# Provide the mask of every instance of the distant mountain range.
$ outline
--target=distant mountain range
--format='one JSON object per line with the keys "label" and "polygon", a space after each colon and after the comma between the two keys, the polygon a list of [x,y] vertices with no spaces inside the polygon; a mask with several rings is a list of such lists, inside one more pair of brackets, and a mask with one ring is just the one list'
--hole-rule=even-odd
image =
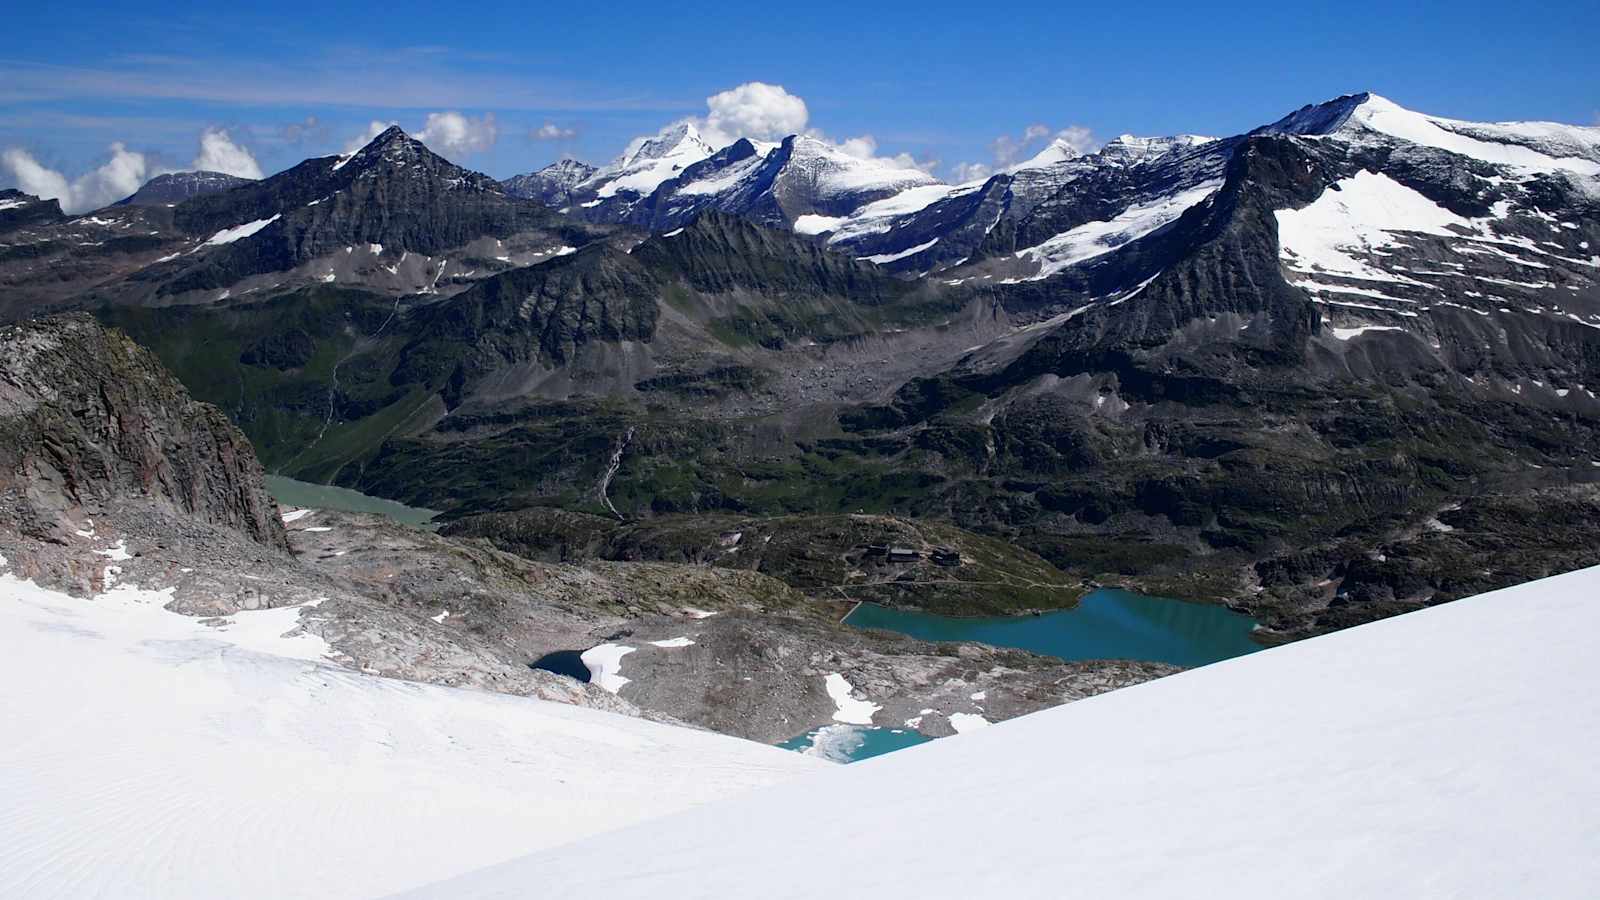
{"label": "distant mountain range", "polygon": [[1535,540],[1529,509],[1580,509],[1600,469],[1600,129],[1549,123],[1468,123],[1411,112],[1373,94],[1356,94],[1305,107],[1245,135],[1117,139],[1086,155],[1063,142],[982,181],[950,186],[917,169],[801,135],[715,146],[686,122],[638,141],[600,169],[569,161],[503,182],[455,166],[395,128],[352,155],[314,159],[255,183],[152,182],[141,195],[187,197],[64,216],[56,203],[0,193],[0,287],[10,319],[62,308],[87,308],[151,345],[197,395],[227,409],[275,471],[352,486],[456,515],[550,507],[605,516],[851,514],[862,511],[949,521],[1037,553],[1078,578],[1235,602],[1291,636],[1548,573],[1600,546],[1600,527],[1578,515],[1556,543]]}

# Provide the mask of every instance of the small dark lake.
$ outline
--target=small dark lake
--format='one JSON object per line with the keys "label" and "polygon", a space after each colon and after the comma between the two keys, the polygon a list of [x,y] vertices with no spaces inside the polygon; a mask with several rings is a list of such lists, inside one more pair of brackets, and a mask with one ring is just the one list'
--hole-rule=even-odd
{"label": "small dark lake", "polygon": [[572,650],[565,650],[548,653],[528,665],[532,668],[544,670],[574,678],[582,682],[590,682],[592,677],[588,666],[581,660],[582,651]]}
{"label": "small dark lake", "polygon": [[1263,649],[1249,636],[1256,623],[1253,619],[1219,606],[1150,597],[1119,589],[1099,589],[1086,596],[1076,607],[1035,616],[958,618],[862,603],[843,620],[854,627],[890,630],[928,641],[967,641],[1020,649],[1069,660],[1124,659],[1162,662],[1185,667],[1204,665]]}

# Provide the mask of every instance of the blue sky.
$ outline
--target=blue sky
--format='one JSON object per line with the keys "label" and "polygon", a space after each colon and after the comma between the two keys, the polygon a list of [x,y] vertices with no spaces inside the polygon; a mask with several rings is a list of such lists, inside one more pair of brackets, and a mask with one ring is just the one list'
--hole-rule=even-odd
{"label": "blue sky", "polygon": [[[248,11],[184,2],[129,11],[126,4],[90,1],[70,5],[12,4],[0,53],[0,150],[16,149],[71,178],[105,162],[112,141],[146,156],[152,170],[193,164],[202,130],[222,128],[270,174],[309,156],[335,153],[377,119],[421,132],[430,113],[456,112],[471,130],[447,156],[501,178],[567,155],[603,163],[631,137],[706,111],[706,97],[750,80],[779,85],[805,101],[808,125],[837,140],[871,134],[882,154],[908,153],[948,176],[957,163],[992,163],[996,138],[1020,138],[1029,125],[1086,127],[1101,139],[1121,133],[1237,133],[1309,103],[1354,90],[1372,89],[1416,110],[1468,119],[1546,119],[1595,125],[1600,117],[1600,3],[1551,3],[1535,13],[1508,3],[1371,3],[1117,4],[900,5],[876,3],[734,4],[480,3],[464,7],[406,2],[340,7],[294,0]],[[17,181],[0,166],[0,186]]]}

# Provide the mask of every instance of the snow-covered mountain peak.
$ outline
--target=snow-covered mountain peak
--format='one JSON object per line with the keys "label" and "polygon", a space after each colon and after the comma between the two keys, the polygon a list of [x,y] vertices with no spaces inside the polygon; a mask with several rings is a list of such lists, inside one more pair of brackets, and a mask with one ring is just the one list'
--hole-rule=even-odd
{"label": "snow-covered mountain peak", "polygon": [[815,189],[825,195],[871,191],[895,191],[938,183],[938,179],[924,171],[889,159],[853,155],[836,144],[806,135],[794,135],[785,140],[790,156],[787,168],[793,173],[810,181]]}
{"label": "snow-covered mountain peak", "polygon": [[1129,134],[1123,134],[1109,142],[1094,155],[1103,164],[1130,166],[1147,162],[1173,152],[1192,148],[1214,141],[1212,137],[1188,134],[1158,137],[1140,137]]}
{"label": "snow-covered mountain peak", "polygon": [[1545,122],[1478,123],[1432,116],[1412,111],[1376,93],[1363,92],[1304,107],[1257,132],[1335,138],[1359,143],[1400,142],[1434,148],[1488,163],[1540,171],[1567,171],[1582,175],[1600,175],[1600,128]]}
{"label": "snow-covered mountain peak", "polygon": [[1079,158],[1082,154],[1064,138],[1056,138],[1031,158],[1008,167],[1007,171],[1016,171],[1045,168],[1072,159]]}
{"label": "snow-covered mountain peak", "polygon": [[646,196],[662,183],[677,176],[686,168],[711,156],[716,151],[691,122],[683,121],[669,126],[655,135],[634,139],[621,156],[589,177],[582,186],[594,191],[596,198],[605,199],[624,191],[640,196]]}
{"label": "snow-covered mountain peak", "polygon": [[594,166],[569,158],[564,158],[533,172],[514,176],[501,182],[502,189],[511,196],[533,199],[555,206],[564,206],[570,203],[575,188],[593,176],[597,170]]}

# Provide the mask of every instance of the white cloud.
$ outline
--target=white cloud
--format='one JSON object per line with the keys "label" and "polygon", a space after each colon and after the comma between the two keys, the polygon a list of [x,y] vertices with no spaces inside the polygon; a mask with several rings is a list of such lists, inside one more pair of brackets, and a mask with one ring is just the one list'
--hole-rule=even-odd
{"label": "white cloud", "polygon": [[1102,143],[1096,138],[1088,127],[1079,125],[1071,125],[1058,132],[1055,138],[1068,144],[1074,150],[1080,154],[1088,153],[1099,148]]}
{"label": "white cloud", "polygon": [[320,120],[314,115],[308,115],[303,121],[287,124],[280,129],[280,135],[283,140],[290,143],[298,143],[323,130]]}
{"label": "white cloud", "polygon": [[707,98],[708,115],[694,122],[708,142],[719,148],[731,144],[742,137],[763,140],[771,140],[803,132],[810,117],[804,99],[790,93],[781,86],[758,82],[748,82]]}
{"label": "white cloud", "polygon": [[0,156],[0,161],[12,174],[21,190],[45,199],[58,199],[66,212],[75,213],[102,207],[134,193],[152,173],[144,154],[128,150],[124,144],[118,142],[110,145],[111,159],[101,166],[71,181],[59,172],[47,168],[25,151],[13,147]]}
{"label": "white cloud", "polygon": [[576,137],[577,133],[576,129],[561,127],[547,120],[543,125],[530,131],[530,137],[535,140],[545,141],[560,140],[568,140]]}
{"label": "white cloud", "polygon": [[[877,147],[877,140],[872,135],[863,135],[852,138],[848,138],[840,142],[836,146],[845,153],[856,158],[869,159],[876,155]],[[819,132],[813,132],[812,136],[820,140],[828,140]]]}
{"label": "white cloud", "polygon": [[981,163],[957,163],[952,170],[952,177],[955,183],[963,184],[968,182],[987,179],[994,173],[994,167],[990,165]]}
{"label": "white cloud", "polygon": [[220,172],[244,178],[259,179],[263,177],[262,169],[250,151],[246,148],[233,142],[227,131],[219,128],[208,128],[203,131],[200,141],[200,152],[191,164],[193,170]]}
{"label": "white cloud", "polygon": [[446,156],[470,154],[486,150],[493,146],[498,136],[498,128],[493,114],[489,113],[478,119],[453,111],[429,113],[421,131],[415,136],[434,151]]}
{"label": "white cloud", "polygon": [[[873,159],[902,167],[931,173],[940,163],[936,160],[918,160],[906,152],[886,157],[877,156],[879,144],[870,133],[835,141],[819,129],[807,128],[809,113],[805,101],[781,86],[758,82],[748,82],[707,97],[707,115],[678,121],[660,133],[685,122],[691,123],[711,147],[721,149],[742,138],[769,141],[800,134],[828,144],[848,155],[861,159]],[[630,147],[630,152],[645,139],[639,138]]]}
{"label": "white cloud", "polygon": [[135,193],[149,179],[158,175],[187,170],[217,171],[241,177],[259,179],[264,175],[252,153],[247,148],[233,142],[226,130],[210,126],[201,133],[199,153],[185,170],[158,166],[146,154],[128,149],[123,142],[115,142],[109,146],[110,159],[100,166],[74,179],[41,165],[30,153],[18,148],[9,149],[0,158],[0,165],[11,173],[21,190],[45,199],[59,199],[65,212],[74,213],[100,208]]}
{"label": "white cloud", "polygon": [[811,129],[806,132],[807,137],[830,144],[849,156],[864,160],[873,159],[889,163],[902,168],[915,169],[931,174],[939,165],[939,160],[918,160],[910,154],[903,152],[890,156],[879,157],[877,153],[879,145],[875,137],[869,134],[834,141],[819,129]]}
{"label": "white cloud", "polygon": [[1087,126],[1070,125],[1053,133],[1049,126],[1037,123],[1026,127],[1020,135],[1001,135],[990,142],[992,163],[961,162],[952,167],[952,177],[959,183],[983,179],[1026,160],[1042,149],[1046,140],[1063,142],[1077,154],[1092,152],[1101,145]]}
{"label": "white cloud", "polygon": [[342,150],[340,155],[347,156],[356,153],[390,127],[396,126],[397,122],[373,120],[369,124],[366,131],[348,140]]}
{"label": "white cloud", "polygon": [[940,165],[940,161],[936,159],[926,159],[918,160],[909,153],[902,152],[886,158],[902,168],[916,169],[931,175]]}

